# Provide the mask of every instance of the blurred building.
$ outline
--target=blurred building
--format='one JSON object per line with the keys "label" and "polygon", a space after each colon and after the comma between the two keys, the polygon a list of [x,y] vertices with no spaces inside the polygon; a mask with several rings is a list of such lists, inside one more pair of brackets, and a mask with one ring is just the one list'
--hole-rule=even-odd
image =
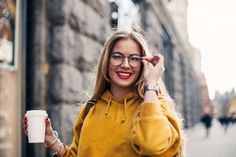
{"label": "blurred building", "polygon": [[[202,111],[200,106],[202,105],[201,98],[201,89],[200,82],[198,76],[202,73],[200,69],[201,65],[200,64],[201,60],[199,56],[199,52],[196,51],[189,42],[188,38],[187,27],[187,10],[188,4],[187,0],[165,0],[161,1],[151,1],[151,6],[153,6],[154,13],[153,19],[149,19],[150,15],[146,16],[146,21],[151,21],[148,27],[151,27],[152,31],[157,31],[158,29],[156,27],[158,24],[161,29],[160,34],[161,38],[161,42],[157,44],[156,39],[156,33],[152,32],[148,33],[154,38],[151,40],[155,42],[156,49],[159,49],[163,54],[166,59],[166,65],[165,80],[168,90],[170,94],[175,100],[178,107],[185,119],[185,123],[186,127],[191,127],[197,122]],[[159,19],[155,24],[155,18]],[[147,9],[149,13],[151,9]]]}
{"label": "blurred building", "polygon": [[[97,62],[104,42],[112,27],[121,26],[125,24],[124,20],[132,20],[139,23],[147,34],[148,38],[153,54],[160,53],[165,57],[165,65],[166,69],[164,78],[168,91],[175,101],[177,108],[182,114],[185,120],[186,127],[192,127],[199,119],[202,109],[201,83],[199,79],[200,72],[200,58],[198,54],[188,42],[186,15],[187,5],[187,1],[167,0],[131,0],[131,8],[125,8],[122,10],[121,1],[115,0],[67,0],[38,0],[32,1],[22,0],[18,0],[18,14],[20,19],[16,28],[19,30],[14,43],[18,45],[13,49],[19,53],[13,57],[18,61],[16,66],[1,66],[0,73],[0,118],[1,122],[0,141],[0,150],[1,156],[8,157],[26,156],[29,157],[40,157],[49,156],[50,152],[46,152],[43,145],[37,144],[28,144],[26,139],[22,132],[22,128],[21,120],[26,110],[35,109],[46,109],[51,117],[53,124],[53,128],[58,131],[61,139],[65,143],[70,144],[72,140],[72,126],[82,103],[88,99],[93,87],[94,73]],[[131,10],[134,12],[122,12],[125,10]],[[0,65],[4,65],[1,61]]]}
{"label": "blurred building", "polygon": [[201,90],[201,97],[202,105],[201,110],[202,108],[201,112],[202,114],[205,113],[211,113],[209,114],[213,115],[215,114],[215,110],[212,100],[210,100],[209,96],[208,87],[206,81],[205,75],[203,74],[198,76],[200,77],[199,78]]}
{"label": "blurred building", "polygon": [[[199,89],[197,90],[196,91],[196,95],[194,94],[196,96],[201,100],[197,101],[192,101],[195,103],[190,106],[191,105],[187,105],[185,106],[189,106],[186,113],[191,117],[186,116],[187,122],[186,126],[190,126],[199,120],[199,116],[203,114],[207,110],[213,114],[214,107],[213,106],[212,102],[209,97],[208,89],[206,79],[204,74],[201,70],[201,56],[200,51],[190,44],[189,40],[187,24],[187,15],[188,1],[186,0],[173,0],[171,1],[165,1],[168,9],[174,22],[184,46],[186,51],[184,52],[185,58],[189,58],[191,62],[194,77],[198,78],[197,79],[196,82],[197,82],[195,87],[191,85],[193,89]],[[189,118],[190,120],[192,116],[193,121],[189,121]]]}
{"label": "blurred building", "polygon": [[216,115],[217,117],[226,116],[230,115],[230,113],[232,114],[235,109],[235,92],[233,88],[232,91],[227,92],[223,93],[216,92],[215,95],[215,97],[213,101],[216,111]]}
{"label": "blurred building", "polygon": [[22,133],[22,124],[21,126],[22,118],[22,111],[26,109],[24,109],[24,89],[23,91],[25,85],[23,80],[24,76],[24,61],[22,60],[25,55],[23,50],[24,48],[24,43],[22,40],[22,31],[23,27],[22,19],[23,9],[20,1],[8,0],[1,0],[0,3],[0,157],[16,157],[22,155],[22,139],[21,141]]}
{"label": "blurred building", "polygon": [[236,119],[236,92],[231,100],[230,99],[229,108],[228,115]]}

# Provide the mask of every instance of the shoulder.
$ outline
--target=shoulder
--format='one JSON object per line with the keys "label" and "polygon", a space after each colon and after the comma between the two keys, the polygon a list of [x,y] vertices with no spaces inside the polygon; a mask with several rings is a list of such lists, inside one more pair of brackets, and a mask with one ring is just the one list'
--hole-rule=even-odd
{"label": "shoulder", "polygon": [[85,111],[86,105],[88,103],[83,103],[80,108],[76,119],[75,124],[77,124],[81,122],[82,120],[83,122],[83,116]]}

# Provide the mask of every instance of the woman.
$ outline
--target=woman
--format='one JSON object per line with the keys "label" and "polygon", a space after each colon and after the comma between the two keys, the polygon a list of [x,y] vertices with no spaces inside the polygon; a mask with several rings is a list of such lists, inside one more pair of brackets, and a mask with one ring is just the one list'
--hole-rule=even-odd
{"label": "woman", "polygon": [[[183,138],[181,128],[181,121],[176,112],[172,101],[165,89],[163,82],[161,78],[165,69],[164,66],[164,59],[160,54],[153,56],[148,55],[149,50],[146,42],[140,31],[132,30],[131,32],[121,31],[114,32],[106,41],[98,67],[96,82],[92,99],[96,101],[95,104],[89,111],[85,118],[83,117],[85,110],[85,104],[81,109],[74,126],[74,137],[70,148],[64,144],[54,135],[49,118],[46,119],[46,132],[45,143],[52,151],[56,152],[57,156],[70,157],[135,157],[142,156],[167,157],[182,156]],[[27,134],[27,119],[24,118],[25,134]]]}

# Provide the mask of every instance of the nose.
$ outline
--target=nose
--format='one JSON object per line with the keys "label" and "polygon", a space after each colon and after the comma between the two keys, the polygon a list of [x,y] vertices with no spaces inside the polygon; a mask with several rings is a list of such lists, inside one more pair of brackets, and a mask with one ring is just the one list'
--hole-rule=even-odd
{"label": "nose", "polygon": [[123,63],[122,61],[121,67],[126,68],[130,68],[129,62],[128,58],[124,58]]}

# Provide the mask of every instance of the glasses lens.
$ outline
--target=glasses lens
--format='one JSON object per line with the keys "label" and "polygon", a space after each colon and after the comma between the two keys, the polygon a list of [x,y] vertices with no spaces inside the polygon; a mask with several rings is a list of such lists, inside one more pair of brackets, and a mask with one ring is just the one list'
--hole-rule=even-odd
{"label": "glasses lens", "polygon": [[112,53],[114,54],[111,54],[110,58],[110,62],[113,66],[117,66],[121,65],[123,60],[123,56],[122,55],[117,53]]}
{"label": "glasses lens", "polygon": [[142,58],[140,57],[142,56],[136,55],[131,55],[129,58],[129,63],[131,67],[137,67],[141,65]]}

